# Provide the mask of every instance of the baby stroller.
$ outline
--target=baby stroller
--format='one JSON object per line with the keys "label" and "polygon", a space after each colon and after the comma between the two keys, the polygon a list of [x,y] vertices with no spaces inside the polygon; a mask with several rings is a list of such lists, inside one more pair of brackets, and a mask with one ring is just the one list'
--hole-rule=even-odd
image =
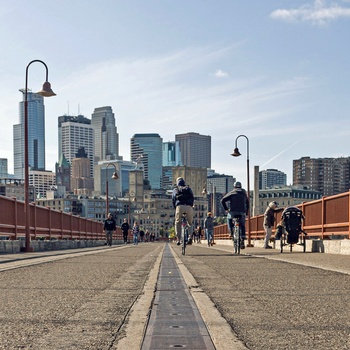
{"label": "baby stroller", "polygon": [[[294,244],[303,245],[303,253],[306,249],[305,237],[307,234],[302,228],[302,221],[304,218],[302,211],[296,207],[288,207],[282,212],[282,216],[281,218],[283,223],[284,229],[280,230],[277,230],[276,234],[276,238],[280,240],[280,248],[281,254],[283,251],[283,247],[289,244],[290,246],[290,251],[291,253]],[[300,235],[300,243],[298,243],[299,239]]]}

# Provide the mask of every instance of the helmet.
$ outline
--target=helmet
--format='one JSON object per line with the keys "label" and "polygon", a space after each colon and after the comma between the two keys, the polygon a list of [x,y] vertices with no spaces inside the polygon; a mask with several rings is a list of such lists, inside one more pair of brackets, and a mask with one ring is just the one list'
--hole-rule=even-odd
{"label": "helmet", "polygon": [[235,182],[234,187],[235,188],[242,188],[241,182],[237,182],[239,181]]}
{"label": "helmet", "polygon": [[177,185],[182,186],[186,185],[185,184],[185,182],[183,178],[182,177],[178,177],[176,181]]}

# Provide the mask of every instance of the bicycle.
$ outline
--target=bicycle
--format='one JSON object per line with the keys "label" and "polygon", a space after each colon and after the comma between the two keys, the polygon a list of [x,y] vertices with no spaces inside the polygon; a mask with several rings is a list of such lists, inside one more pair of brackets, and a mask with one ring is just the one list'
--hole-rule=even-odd
{"label": "bicycle", "polygon": [[236,254],[240,254],[241,247],[242,243],[242,237],[241,239],[242,232],[240,223],[241,215],[237,215],[232,218],[233,224],[233,234],[232,236],[234,248],[234,253]]}
{"label": "bicycle", "polygon": [[187,220],[187,219],[185,212],[182,216],[182,227],[181,231],[182,249],[182,255],[185,255],[186,247],[188,243],[189,233],[188,234],[189,228],[189,226]]}

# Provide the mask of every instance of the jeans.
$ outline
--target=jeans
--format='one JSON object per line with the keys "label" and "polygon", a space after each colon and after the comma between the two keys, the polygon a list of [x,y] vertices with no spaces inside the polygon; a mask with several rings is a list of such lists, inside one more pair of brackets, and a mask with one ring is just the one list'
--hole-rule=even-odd
{"label": "jeans", "polygon": [[107,245],[111,245],[110,246],[112,245],[112,241],[113,231],[107,230],[106,231],[106,235]]}
{"label": "jeans", "polygon": [[205,230],[206,234],[206,237],[209,243],[210,242],[213,240],[213,230],[211,229],[207,229]]}
{"label": "jeans", "polygon": [[138,243],[138,234],[134,234],[133,237],[133,244],[137,245]]}
{"label": "jeans", "polygon": [[229,212],[227,216],[227,220],[228,228],[232,236],[233,234],[233,217],[237,215],[241,215],[241,217],[239,221],[241,228],[241,238],[244,239],[245,239],[245,221],[246,217],[245,213],[241,212],[237,212],[233,211],[235,212]]}

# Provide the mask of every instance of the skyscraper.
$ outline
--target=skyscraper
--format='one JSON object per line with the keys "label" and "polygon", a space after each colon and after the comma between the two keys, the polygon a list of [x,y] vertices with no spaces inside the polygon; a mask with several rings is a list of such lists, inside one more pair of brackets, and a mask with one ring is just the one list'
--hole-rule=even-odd
{"label": "skyscraper", "polygon": [[324,197],[337,194],[348,191],[350,187],[350,157],[330,158],[317,158],[303,157],[297,160],[293,160],[293,185],[298,185],[305,186],[311,190],[320,191]]}
{"label": "skyscraper", "polygon": [[115,122],[115,117],[111,107],[109,106],[103,107],[95,108],[94,113],[92,115],[91,124],[94,129],[94,144],[95,142],[94,151],[94,162],[96,165],[99,161],[106,160],[115,160],[119,158],[119,138],[116,127]]}
{"label": "skyscraper", "polygon": [[201,135],[198,133],[190,132],[188,133],[175,135],[175,140],[179,142],[181,155],[181,161],[184,166],[193,167],[200,167],[211,168],[211,136]]}
{"label": "skyscraper", "polygon": [[[28,108],[28,154],[29,168],[32,170],[45,170],[45,113],[43,97],[28,90],[27,94]],[[14,174],[15,178],[22,179],[24,178],[24,108],[25,90],[21,89],[23,96],[23,100],[19,104],[19,109],[20,123],[13,126],[14,161]]]}
{"label": "skyscraper", "polygon": [[274,186],[286,186],[287,182],[287,175],[284,173],[276,169],[266,169],[268,170],[263,170],[259,172],[259,189],[264,189],[271,188]]}
{"label": "skyscraper", "polygon": [[170,166],[174,166],[181,165],[181,155],[179,143],[178,141],[174,141],[170,142],[164,142],[163,144],[162,161],[162,165],[166,167]]}
{"label": "skyscraper", "polygon": [[141,161],[143,166],[144,176],[149,182],[152,189],[161,189],[162,165],[162,139],[159,134],[149,133],[151,134],[135,134],[131,139],[131,160],[137,163]]}
{"label": "skyscraper", "polygon": [[94,130],[91,124],[91,120],[81,115],[75,116],[68,116],[66,115],[58,117],[58,137],[59,159],[61,159],[62,153],[72,166],[72,160],[75,158],[79,148],[83,147],[90,161],[90,176],[93,177],[94,173],[93,161],[94,157]]}

